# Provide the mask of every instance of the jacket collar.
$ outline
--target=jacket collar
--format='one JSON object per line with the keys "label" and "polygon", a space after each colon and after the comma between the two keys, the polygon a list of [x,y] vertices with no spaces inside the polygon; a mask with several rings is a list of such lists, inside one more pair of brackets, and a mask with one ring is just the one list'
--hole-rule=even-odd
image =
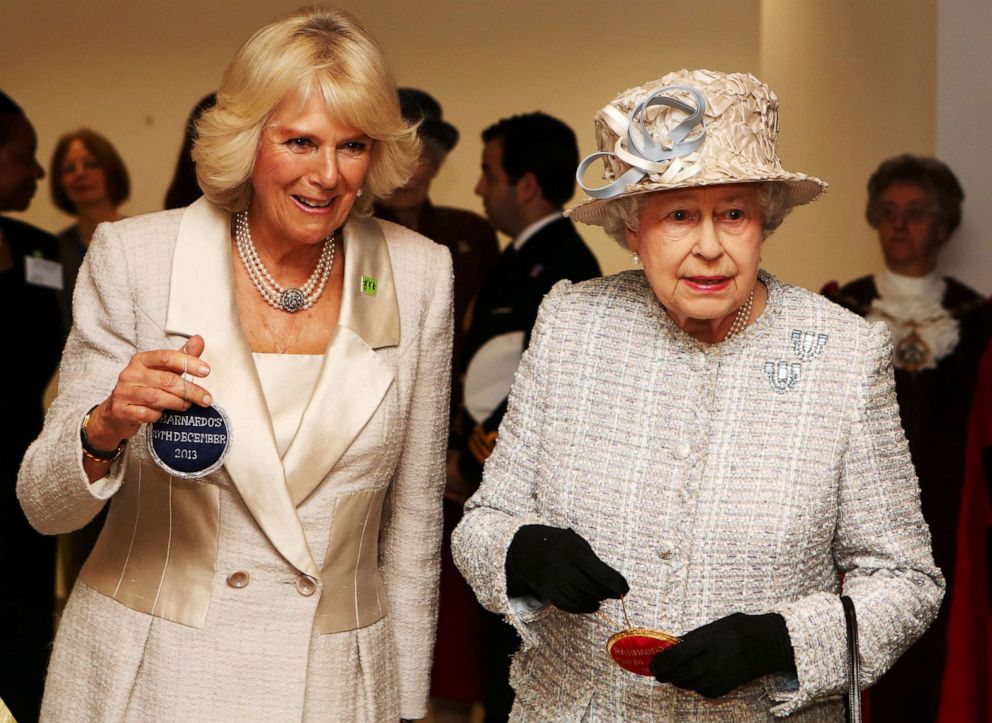
{"label": "jacket collar", "polygon": [[301,419],[301,425],[283,460],[279,456],[266,403],[247,341],[242,333],[234,291],[230,214],[201,199],[188,208],[181,221],[173,261],[166,332],[189,337],[198,333],[205,339],[204,359],[212,369],[203,383],[231,419],[231,447],[224,466],[256,522],[278,551],[301,572],[316,576],[320,571],[309,549],[296,508],[327,475],[375,411],[392,382],[394,371],[374,350],[399,344],[399,312],[387,245],[378,224],[370,219],[349,220],[344,229],[345,259],[344,284],[339,321],[329,343],[315,389]]}

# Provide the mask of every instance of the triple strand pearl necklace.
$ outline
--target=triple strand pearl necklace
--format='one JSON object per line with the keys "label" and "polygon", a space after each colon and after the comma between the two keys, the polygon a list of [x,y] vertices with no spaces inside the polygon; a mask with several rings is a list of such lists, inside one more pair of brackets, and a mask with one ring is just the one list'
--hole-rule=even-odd
{"label": "triple strand pearl necklace", "polygon": [[291,313],[310,309],[321,296],[333,267],[336,245],[334,232],[324,239],[322,251],[314,270],[305,284],[298,288],[285,288],[275,281],[259,257],[251,237],[247,211],[243,211],[235,214],[235,236],[237,250],[250,279],[264,300],[275,309]]}
{"label": "triple strand pearl necklace", "polygon": [[729,339],[743,331],[747,324],[750,316],[755,292],[753,288],[746,300],[737,311],[730,329],[724,340]]}

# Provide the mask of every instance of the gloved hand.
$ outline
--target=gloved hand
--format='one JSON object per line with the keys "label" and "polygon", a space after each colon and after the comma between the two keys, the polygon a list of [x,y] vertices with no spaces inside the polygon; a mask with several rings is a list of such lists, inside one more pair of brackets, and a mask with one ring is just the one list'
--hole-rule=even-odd
{"label": "gloved hand", "polygon": [[579,613],[590,613],[598,610],[600,601],[609,598],[621,598],[630,589],[623,576],[598,558],[587,541],[572,530],[540,525],[525,525],[518,530],[510,544],[505,563],[508,593],[512,597],[532,594],[566,612]]}
{"label": "gloved hand", "polygon": [[659,653],[651,660],[651,671],[659,682],[669,682],[678,687],[695,691],[708,698],[719,697],[739,686],[769,673],[786,671],[794,667],[794,654],[784,618],[776,613],[757,615],[734,613],[691,631],[683,636],[680,643]]}

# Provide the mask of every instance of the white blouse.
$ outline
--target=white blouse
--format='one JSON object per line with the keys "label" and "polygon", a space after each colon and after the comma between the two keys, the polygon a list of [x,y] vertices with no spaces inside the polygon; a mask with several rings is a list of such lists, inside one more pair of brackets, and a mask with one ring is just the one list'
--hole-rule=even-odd
{"label": "white blouse", "polygon": [[280,457],[284,457],[297,432],[303,415],[315,387],[322,365],[323,355],[264,353],[252,353],[259,379],[269,411],[275,438]]}

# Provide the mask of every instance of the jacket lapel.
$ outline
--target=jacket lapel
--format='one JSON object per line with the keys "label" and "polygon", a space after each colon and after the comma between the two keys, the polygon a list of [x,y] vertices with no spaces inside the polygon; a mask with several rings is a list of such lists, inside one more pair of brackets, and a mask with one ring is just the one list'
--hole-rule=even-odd
{"label": "jacket lapel", "polygon": [[183,336],[202,335],[205,341],[204,360],[211,366],[211,374],[202,381],[217,403],[226,410],[231,421],[231,446],[224,467],[256,522],[280,554],[301,572],[317,577],[319,570],[308,547],[303,528],[287,489],[284,469],[277,450],[268,410],[248,345],[242,333],[234,294],[229,214],[201,199],[187,209],[182,219],[174,254],[166,332]]}
{"label": "jacket lapel", "polygon": [[337,327],[328,346],[318,380],[297,432],[283,460],[288,488],[293,504],[298,505],[307,498],[345,452],[379,406],[394,378],[394,369],[374,351],[379,348],[398,345],[400,335],[399,309],[387,245],[380,227],[373,219],[351,219],[344,228],[345,266],[341,309]]}

